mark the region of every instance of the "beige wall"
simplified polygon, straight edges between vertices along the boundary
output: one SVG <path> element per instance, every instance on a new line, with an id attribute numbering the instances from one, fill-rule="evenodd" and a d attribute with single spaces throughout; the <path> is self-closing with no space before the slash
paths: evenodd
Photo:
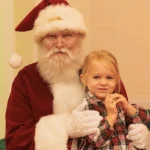
<path id="1" fill-rule="evenodd" d="M 135 101 L 149 108 L 150 108 L 150 78 L 149 80 L 150 72 L 150 24 L 150 1 L 148 0 L 143 1 L 139 0 L 123 0 L 125 1 L 115 0 L 111 1 L 107 0 L 97 0 L 93 1 L 89 0 L 68 0 L 71 6 L 78 8 L 84 16 L 86 23 L 88 27 L 88 37 L 85 43 L 85 49 L 88 51 L 96 49 L 105 49 L 110 51 L 115 54 L 119 62 L 120 69 L 122 78 L 127 89 L 128 95 L 130 100 Z M 0 16 L 0 23 L 2 27 L 0 30 L 0 48 L 2 51 L 2 55 L 0 55 L 0 60 L 2 60 L 0 66 L 1 70 L 0 79 L 1 92 L 0 97 L 0 120 L 2 125 L 0 129 L 0 138 L 4 137 L 5 127 L 5 122 L 4 117 L 7 100 L 9 94 L 12 81 L 15 76 L 20 69 L 24 66 L 28 64 L 37 60 L 37 56 L 36 49 L 32 41 L 32 31 L 23 33 L 18 33 L 14 34 L 13 29 L 19 22 L 33 7 L 39 0 L 22 1 L 18 0 L 16 0 L 9 2 L 3 1 L 4 4 L 0 6 Z M 7 62 L 12 53 L 15 49 L 22 56 L 24 61 L 22 67 L 18 69 L 14 70 L 9 67 Z M 16 44 L 14 44 L 14 40 L 16 37 Z"/>
<path id="2" fill-rule="evenodd" d="M 0 138 L 4 137 L 5 127 L 5 117 L 4 119 L 5 114 L 5 110 L 8 97 L 8 93 L 10 92 L 11 85 L 13 78 L 14 74 L 13 69 L 10 68 L 7 61 L 10 56 L 11 52 L 12 53 L 14 46 L 14 40 L 13 42 L 14 37 L 13 28 L 14 24 L 13 15 L 13 5 L 12 1 L 3 1 L 3 2 L 0 6 L 0 52 L 0 62 L 1 60 L 0 66 L 1 70 L 0 77 Z"/>

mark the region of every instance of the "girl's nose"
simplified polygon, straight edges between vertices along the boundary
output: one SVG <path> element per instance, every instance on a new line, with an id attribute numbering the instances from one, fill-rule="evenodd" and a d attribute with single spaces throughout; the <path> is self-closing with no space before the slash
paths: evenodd
<path id="1" fill-rule="evenodd" d="M 103 86 L 107 85 L 107 81 L 104 79 L 103 79 L 99 82 L 101 86 L 102 84 Z"/>

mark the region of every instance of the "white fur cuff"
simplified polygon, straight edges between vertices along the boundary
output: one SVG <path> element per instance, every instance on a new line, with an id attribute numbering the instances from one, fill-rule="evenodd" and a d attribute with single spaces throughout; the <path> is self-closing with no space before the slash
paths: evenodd
<path id="1" fill-rule="evenodd" d="M 35 149 L 38 150 L 67 150 L 67 146 L 68 134 L 67 130 L 68 114 L 53 114 L 48 116 L 42 117 L 36 125 L 35 134 Z"/>

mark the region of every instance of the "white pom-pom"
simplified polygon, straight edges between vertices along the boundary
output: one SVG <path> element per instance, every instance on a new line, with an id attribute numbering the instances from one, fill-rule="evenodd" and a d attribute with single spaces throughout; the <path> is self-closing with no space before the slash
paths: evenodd
<path id="1" fill-rule="evenodd" d="M 18 55 L 20 54 L 15 53 L 13 54 L 12 54 L 11 58 L 9 60 L 9 65 L 13 68 L 17 68 L 21 66 L 22 64 L 22 56 Z"/>

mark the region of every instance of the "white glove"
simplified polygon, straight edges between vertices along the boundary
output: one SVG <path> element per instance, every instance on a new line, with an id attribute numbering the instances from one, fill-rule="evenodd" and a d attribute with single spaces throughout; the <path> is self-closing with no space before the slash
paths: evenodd
<path id="1" fill-rule="evenodd" d="M 99 114 L 99 112 L 92 110 L 84 110 L 86 105 L 87 105 L 87 101 L 86 103 L 85 101 L 75 109 L 73 111 L 69 118 L 68 123 L 68 133 L 70 138 L 75 138 L 87 136 L 87 135 L 92 134 L 97 132 L 97 128 L 99 124 L 102 119 L 102 118 Z"/>
<path id="2" fill-rule="evenodd" d="M 128 129 L 129 131 L 128 136 L 127 134 L 127 139 L 132 141 L 132 143 L 136 148 L 141 149 L 145 149 L 148 143 L 148 136 L 149 132 L 146 126 L 142 124 L 131 124 Z"/>

